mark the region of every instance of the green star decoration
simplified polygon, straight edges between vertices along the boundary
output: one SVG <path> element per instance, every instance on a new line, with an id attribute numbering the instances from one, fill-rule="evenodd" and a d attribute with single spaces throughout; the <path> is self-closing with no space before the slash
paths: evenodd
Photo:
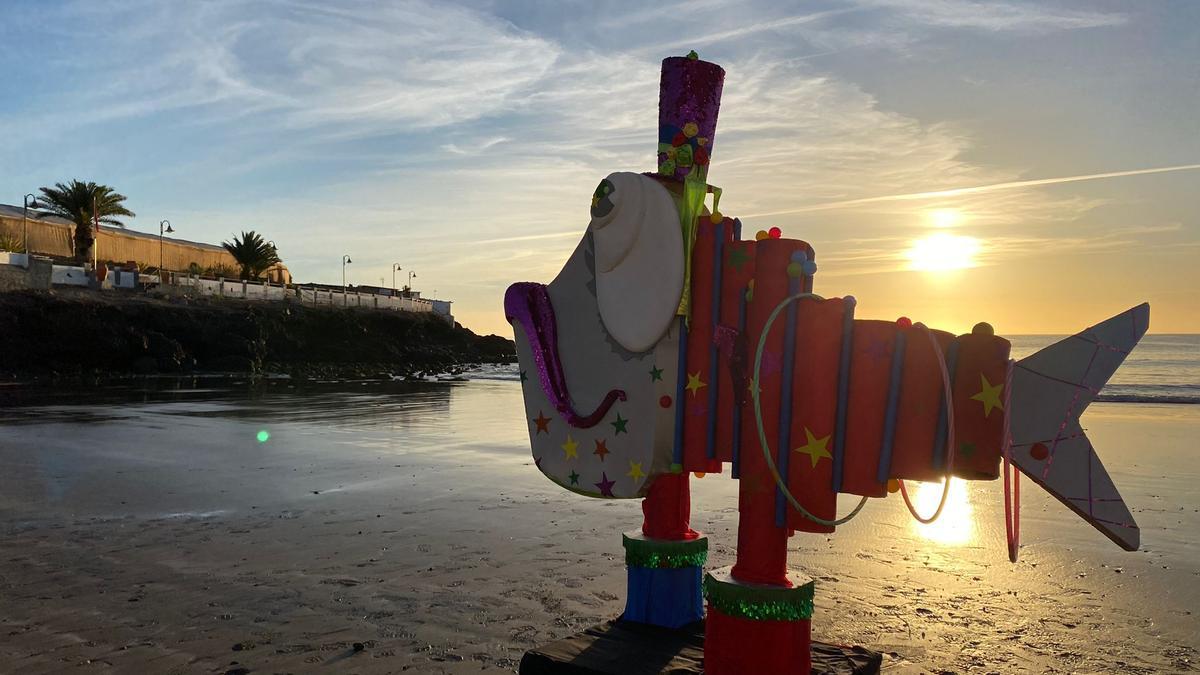
<path id="1" fill-rule="evenodd" d="M 654 366 L 649 371 L 652 381 L 662 381 L 663 370 Z"/>
<path id="2" fill-rule="evenodd" d="M 628 433 L 626 427 L 628 420 L 622 418 L 618 411 L 615 421 L 609 423 L 615 428 L 614 435 L 624 432 L 624 433 Z"/>
<path id="3" fill-rule="evenodd" d="M 728 263 L 731 267 L 739 272 L 742 271 L 742 266 L 750 260 L 750 256 L 747 254 L 740 248 L 731 248 L 728 258 Z"/>
<path id="4" fill-rule="evenodd" d="M 523 384 L 527 379 L 527 375 L 526 371 L 522 370 L 521 372 L 520 370 L 520 380 Z"/>
<path id="5" fill-rule="evenodd" d="M 972 443 L 968 442 L 963 442 L 960 446 L 959 450 L 959 454 L 966 458 L 972 457 L 976 450 L 976 445 Z"/>
<path id="6" fill-rule="evenodd" d="M 578 485 L 578 483 L 580 476 L 578 473 L 573 470 L 569 475 L 570 485 Z"/>

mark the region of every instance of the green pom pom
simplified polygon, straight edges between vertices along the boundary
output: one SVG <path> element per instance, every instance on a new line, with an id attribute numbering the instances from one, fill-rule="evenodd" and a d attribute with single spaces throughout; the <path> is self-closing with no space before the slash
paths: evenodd
<path id="1" fill-rule="evenodd" d="M 696 51 L 692 50 L 687 54 L 687 58 L 691 60 L 698 60 L 698 55 Z"/>

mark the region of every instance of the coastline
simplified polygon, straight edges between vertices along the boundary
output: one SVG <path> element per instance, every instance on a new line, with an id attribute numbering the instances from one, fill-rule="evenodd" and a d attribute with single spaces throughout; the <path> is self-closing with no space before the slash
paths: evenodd
<path id="1" fill-rule="evenodd" d="M 220 377 L 255 377 L 286 376 L 298 379 L 358 378 L 418 378 L 439 374 L 456 374 L 473 364 L 506 362 L 516 357 L 512 341 L 496 335 L 482 336 L 430 314 L 348 308 L 310 307 L 291 302 L 258 302 L 204 297 L 157 297 L 49 290 L 0 293 L 0 345 L 0 381 L 70 380 L 96 383 L 110 379 L 160 375 Z"/>

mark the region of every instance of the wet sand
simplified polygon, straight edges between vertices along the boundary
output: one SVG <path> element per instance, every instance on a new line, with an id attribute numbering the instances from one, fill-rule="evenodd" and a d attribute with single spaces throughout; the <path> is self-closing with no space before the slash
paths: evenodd
<path id="1" fill-rule="evenodd" d="M 227 383 L 203 390 L 108 390 L 83 406 L 78 395 L 43 396 L 5 386 L 0 398 L 0 671 L 27 673 L 514 672 L 524 650 L 620 614 L 625 582 L 620 533 L 640 525 L 639 503 L 591 500 L 562 491 L 540 476 L 528 456 L 518 385 L 513 382 L 418 385 L 341 384 L 300 390 L 278 382 L 253 390 Z M 799 535 L 791 540 L 791 563 L 818 579 L 814 637 L 884 650 L 886 672 L 1174 673 L 1195 670 L 1200 637 L 1200 465 L 1195 456 L 1200 407 L 1097 403 L 1084 424 L 1142 527 L 1143 551 L 1125 553 L 1026 481 L 1021 561 L 1007 562 L 999 483 L 972 483 L 953 495 L 943 526 L 915 528 L 898 498 L 876 502 L 832 536 Z M 736 534 L 736 484 L 723 475 L 694 480 L 694 525 L 711 535 L 710 567 L 731 564 Z M 937 489 L 921 487 L 920 503 L 936 502 Z"/>

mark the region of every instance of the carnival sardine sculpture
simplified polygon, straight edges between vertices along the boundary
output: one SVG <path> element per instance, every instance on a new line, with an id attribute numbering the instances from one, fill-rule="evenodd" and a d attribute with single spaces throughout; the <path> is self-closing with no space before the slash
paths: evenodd
<path id="1" fill-rule="evenodd" d="M 740 240 L 737 220 L 702 215 L 692 249 L 690 317 L 677 314 L 683 293 L 685 265 L 676 194 L 653 176 L 617 172 L 602 181 L 592 205 L 592 222 L 561 272 L 550 284 L 520 283 L 509 288 L 504 305 L 514 326 L 533 456 L 540 471 L 565 488 L 594 497 L 641 498 L 657 476 L 678 471 L 717 473 L 729 462 L 735 472 L 744 452 L 762 452 L 749 390 L 758 387 L 766 435 L 786 484 L 811 513 L 833 520 L 837 492 L 884 498 L 889 479 L 939 480 L 948 473 L 967 479 L 998 478 L 1007 414 L 1013 464 L 1125 549 L 1138 548 L 1138 528 L 1079 424 L 1078 418 L 1148 328 L 1149 305 L 1140 305 L 1021 360 L 1009 370 L 1009 343 L 983 326 L 960 337 L 906 322 L 855 319 L 855 299 L 811 296 L 814 250 L 804 242 L 786 239 Z M 789 508 L 786 523 L 795 530 L 832 531 Z M 786 299 L 801 294 L 780 312 L 764 337 L 766 318 Z M 948 418 L 942 366 L 949 376 L 953 421 Z M 956 439 L 953 467 L 947 467 L 949 424 Z M 760 340 L 764 347 L 754 379 L 755 353 Z"/>
<path id="2" fill-rule="evenodd" d="M 892 321 L 859 319 L 856 299 L 815 295 L 816 252 L 804 241 L 785 239 L 776 228 L 743 240 L 740 221 L 719 214 L 720 190 L 707 182 L 724 71 L 692 54 L 663 60 L 655 173 L 613 173 L 600 182 L 591 198 L 589 227 L 559 275 L 549 284 L 522 282 L 509 287 L 503 304 L 514 329 L 533 458 L 541 472 L 561 486 L 591 497 L 642 499 L 643 527 L 623 534 L 628 590 L 623 620 L 674 629 L 705 621 L 704 670 L 711 675 L 757 672 L 809 674 L 816 580 L 789 566 L 787 540 L 796 531 L 827 533 L 858 514 L 868 501 L 898 490 L 916 519 L 930 523 L 941 512 L 952 476 L 970 480 L 1004 479 L 1009 558 L 1015 560 L 1019 544 L 1017 512 L 1008 498 L 1010 462 L 1124 549 L 1138 548 L 1137 526 L 1083 431 L 1078 418 L 1148 328 L 1149 307 L 1142 304 L 1019 361 L 1010 360 L 1010 344 L 984 323 L 959 336 L 902 318 Z M 689 475 L 725 471 L 739 480 L 736 564 L 706 571 L 707 538 L 690 527 Z M 919 514 L 908 498 L 905 481 L 944 481 L 942 502 L 932 514 Z M 859 495 L 859 504 L 843 516 L 836 513 L 838 493 Z"/>
<path id="3" fill-rule="evenodd" d="M 533 458 L 541 472 L 561 486 L 589 497 L 643 498 L 658 477 L 683 472 L 719 473 L 727 463 L 736 479 L 746 454 L 767 455 L 779 470 L 773 485 L 743 485 L 741 489 L 774 492 L 773 525 L 793 531 L 832 532 L 837 493 L 884 498 L 892 480 L 997 479 L 1005 449 L 1020 470 L 1126 550 L 1138 548 L 1137 526 L 1079 424 L 1080 415 L 1149 327 L 1149 305 L 1140 305 L 1010 365 L 1009 342 L 981 323 L 971 333 L 957 336 L 916 323 L 857 319 L 855 298 L 820 298 L 812 293 L 816 253 L 806 242 L 764 235 L 742 240 L 741 222 L 697 206 L 712 189 L 704 182 L 717 119 L 712 95 L 671 89 L 671 77 L 690 83 L 717 66 L 692 59 L 664 60 L 658 173 L 618 172 L 602 180 L 590 200 L 591 222 L 558 276 L 550 284 L 518 283 L 507 289 L 504 309 L 514 328 Z M 664 102 L 668 96 L 700 119 L 689 123 Z"/>

